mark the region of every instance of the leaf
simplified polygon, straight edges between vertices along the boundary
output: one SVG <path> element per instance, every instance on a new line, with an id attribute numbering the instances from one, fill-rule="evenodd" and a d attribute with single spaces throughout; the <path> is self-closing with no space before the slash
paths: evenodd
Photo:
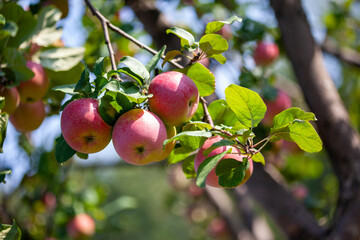
<path id="1" fill-rule="evenodd" d="M 236 21 L 241 22 L 242 20 L 242 19 L 236 16 L 233 16 L 228 19 L 224 21 L 216 21 L 210 22 L 206 25 L 205 34 L 208 34 L 215 33 L 222 29 L 222 27 L 226 24 L 231 24 Z"/>
<path id="2" fill-rule="evenodd" d="M 205 157 L 209 155 L 214 149 L 225 146 L 234 146 L 236 143 L 233 141 L 227 139 L 223 139 L 221 140 L 217 142 L 216 142 L 210 146 L 210 147 L 205 150 L 204 150 L 203 154 Z"/>
<path id="3" fill-rule="evenodd" d="M 188 157 L 194 151 L 183 147 L 178 147 L 173 150 L 168 157 L 167 160 L 168 165 L 171 165 L 179 162 L 182 161 Z"/>
<path id="4" fill-rule="evenodd" d="M 48 68 L 46 72 L 51 82 L 51 84 L 55 86 L 69 84 L 75 84 L 79 80 L 84 69 L 84 65 L 80 62 L 72 68 L 66 71 L 54 71 L 49 69 Z"/>
<path id="5" fill-rule="evenodd" d="M 12 171 L 10 170 L 2 170 L 4 171 L 0 171 L 0 183 L 6 183 L 5 179 L 7 175 L 12 173 Z"/>
<path id="6" fill-rule="evenodd" d="M 48 46 L 60 38 L 62 34 L 62 30 L 57 28 L 56 25 L 57 23 L 60 19 L 62 14 L 60 10 L 56 8 L 51 6 L 48 6 L 41 9 L 38 15 L 36 29 L 36 34 L 32 40 L 35 43 L 41 46 Z"/>
<path id="7" fill-rule="evenodd" d="M 166 48 L 165 44 L 158 53 L 154 55 L 150 61 L 145 65 L 147 66 L 145 66 L 148 72 L 151 73 L 152 69 L 153 71 L 154 69 L 157 65 L 159 61 L 162 57 L 166 49 Z M 147 85 L 150 83 L 145 84 Z"/>
<path id="8" fill-rule="evenodd" d="M 246 165 L 244 162 L 241 162 L 234 159 L 224 159 L 218 163 L 215 170 L 216 175 L 219 177 L 219 185 L 223 187 L 229 188 L 233 188 L 238 186 L 244 178 L 245 177 Z"/>
<path id="9" fill-rule="evenodd" d="M 2 39 L 10 36 L 11 37 L 15 37 L 18 31 L 18 26 L 15 22 L 11 21 L 7 21 L 2 29 L 1 28 L 0 35 L 0 39 Z"/>
<path id="10" fill-rule="evenodd" d="M 8 46 L 17 48 L 19 47 L 21 43 L 30 39 L 35 33 L 36 26 L 37 22 L 35 17 L 28 11 L 25 11 L 17 23 L 19 29 L 15 37 L 14 37 L 9 41 Z"/>
<path id="11" fill-rule="evenodd" d="M 69 159 L 77 152 L 69 146 L 61 134 L 60 137 L 56 138 L 55 141 L 55 157 L 57 161 L 57 162 L 62 163 L 66 162 Z"/>
<path id="12" fill-rule="evenodd" d="M 257 154 L 253 155 L 251 159 L 255 162 L 259 162 L 263 165 L 265 166 L 265 159 L 263 155 L 259 152 Z"/>
<path id="13" fill-rule="evenodd" d="M 196 185 L 202 188 L 206 186 L 205 185 L 206 179 L 211 170 L 215 168 L 215 167 L 218 163 L 227 153 L 231 151 L 231 149 L 228 150 L 230 151 L 225 151 L 221 153 L 210 157 L 205 159 L 200 165 L 198 169 L 197 174 Z"/>
<path id="14" fill-rule="evenodd" d="M 78 94 L 74 91 L 76 84 L 67 84 L 65 85 L 57 86 L 52 88 L 52 90 L 57 91 L 64 92 L 62 93 L 73 95 Z"/>
<path id="15" fill-rule="evenodd" d="M 80 80 L 79 80 L 74 89 L 75 93 L 76 92 L 82 93 L 86 95 L 90 94 L 92 89 L 91 88 L 90 82 L 89 71 L 86 65 L 85 64 L 85 68 L 82 73 L 81 76 Z"/>
<path id="16" fill-rule="evenodd" d="M 198 89 L 200 97 L 201 96 L 208 96 L 212 94 L 215 90 L 215 78 L 213 74 L 205 67 L 201 64 L 197 62 L 183 69 L 177 69 L 176 71 L 182 72 L 183 73 L 193 80 L 196 85 Z"/>
<path id="17" fill-rule="evenodd" d="M 6 20 L 7 21 L 12 20 L 10 21 L 18 22 L 21 17 L 24 13 L 25 12 L 21 6 L 14 2 L 10 2 L 6 4 L 5 4 L 3 8 L 0 11 L 3 16 Z"/>
<path id="18" fill-rule="evenodd" d="M 0 224 L 0 239 L 5 240 L 20 240 L 21 238 L 21 232 L 14 219 L 12 225 L 4 224 Z"/>
<path id="19" fill-rule="evenodd" d="M 181 146 L 182 146 L 188 149 L 193 150 L 197 149 L 197 148 L 201 147 L 206 139 L 205 137 L 197 137 L 187 136 L 183 136 L 180 141 Z M 200 125 L 192 124 L 186 124 L 186 125 L 182 127 L 182 132 L 203 130 L 205 128 Z M 210 127 L 211 129 L 211 126 Z"/>
<path id="20" fill-rule="evenodd" d="M 124 113 L 132 109 L 133 107 L 132 103 L 123 95 L 119 93 L 115 92 L 108 92 L 100 99 L 99 108 L 99 112 L 101 116 L 108 125 L 113 126 L 118 118 Z"/>
<path id="21" fill-rule="evenodd" d="M 180 51 L 176 50 L 172 50 L 172 51 L 167 52 L 163 61 L 162 66 L 162 67 L 164 66 L 166 62 L 170 61 L 175 57 L 182 54 Z"/>
<path id="22" fill-rule="evenodd" d="M 169 142 L 173 141 L 174 140 L 180 139 L 185 136 L 198 137 L 204 137 L 208 138 L 212 136 L 211 132 L 205 131 L 206 130 L 202 130 L 200 131 L 185 131 L 178 134 L 171 138 L 164 141 L 163 146 L 164 146 Z"/>
<path id="23" fill-rule="evenodd" d="M 3 113 L 1 113 L 0 116 L 0 153 L 3 153 L 3 146 L 6 136 L 7 127 L 8 121 L 9 116 L 7 114 Z"/>
<path id="24" fill-rule="evenodd" d="M 208 57 L 211 57 L 211 55 L 215 55 L 220 54 L 226 51 L 228 48 L 229 47 L 227 42 L 221 35 L 217 34 L 208 34 L 206 35 L 205 35 L 200 39 L 199 44 L 200 48 L 206 53 Z"/>
<path id="25" fill-rule="evenodd" d="M 315 115 L 314 114 L 310 112 L 306 112 L 297 107 L 293 107 L 288 109 L 287 109 L 278 114 L 274 117 L 272 130 L 275 129 L 285 127 L 297 119 L 299 120 L 310 121 L 315 121 L 316 119 Z"/>
<path id="26" fill-rule="evenodd" d="M 233 111 L 239 120 L 243 125 L 252 129 L 258 125 L 263 118 L 266 112 L 266 106 L 259 94 L 251 90 L 239 86 L 234 84 L 232 84 L 226 88 L 225 93 L 227 102 L 229 106 Z"/>
<path id="27" fill-rule="evenodd" d="M 186 48 L 184 49 L 192 48 L 195 42 L 195 39 L 193 35 L 189 32 L 181 28 L 176 27 L 172 27 L 172 28 L 166 30 L 167 35 L 168 34 L 171 33 L 176 35 L 177 36 L 181 39 L 181 47 Z"/>
<path id="28" fill-rule="evenodd" d="M 0 15 L 0 24 L 3 25 L 7 22 L 6 21 L 5 17 L 1 14 Z"/>
<path id="29" fill-rule="evenodd" d="M 212 54 L 214 55 L 210 55 L 209 57 L 214 59 L 220 63 L 221 64 L 225 64 L 227 60 L 222 54 Z"/>
<path id="30" fill-rule="evenodd" d="M 149 72 L 143 64 L 138 60 L 132 57 L 128 56 L 122 58 L 119 62 L 119 64 L 121 63 L 125 64 L 128 68 L 124 67 L 122 68 L 118 66 L 118 72 L 121 72 L 126 74 L 130 76 L 136 80 L 140 85 L 142 85 L 147 81 L 150 79 L 150 74 Z"/>
<path id="31" fill-rule="evenodd" d="M 193 154 L 184 159 L 182 165 L 182 169 L 187 179 L 192 178 L 196 178 L 197 175 L 194 166 L 194 161 L 196 154 Z"/>
<path id="32" fill-rule="evenodd" d="M 41 52 L 39 57 L 41 62 L 41 65 L 46 68 L 55 71 L 66 71 L 74 67 L 83 59 L 85 50 L 83 47 L 75 48 L 61 47 L 63 48 L 52 48 Z"/>
<path id="33" fill-rule="evenodd" d="M 226 101 L 223 99 L 219 99 L 210 103 L 209 107 L 208 105 L 208 110 L 213 120 L 215 125 L 219 125 L 223 124 L 229 126 L 233 126 L 238 120 L 235 114 L 228 105 Z"/>
<path id="34" fill-rule="evenodd" d="M 104 76 L 104 74 L 108 72 L 109 69 L 108 69 L 110 65 L 110 61 L 109 57 L 101 57 L 95 62 L 94 67 L 94 73 L 96 77 L 100 77 Z"/>

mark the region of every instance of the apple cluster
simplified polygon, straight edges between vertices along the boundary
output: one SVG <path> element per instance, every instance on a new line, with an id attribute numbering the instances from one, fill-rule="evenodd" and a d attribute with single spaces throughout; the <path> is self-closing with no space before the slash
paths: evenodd
<path id="1" fill-rule="evenodd" d="M 163 160 L 171 153 L 175 145 L 175 141 L 169 143 L 163 148 L 163 141 L 176 135 L 176 126 L 180 126 L 190 120 L 195 113 L 199 102 L 199 95 L 198 90 L 194 82 L 183 73 L 173 71 L 169 71 L 158 75 L 152 80 L 149 86 L 149 93 L 153 96 L 148 101 L 150 110 L 135 108 L 126 112 L 119 117 L 113 126 L 108 125 L 102 118 L 99 112 L 99 105 L 97 100 L 92 98 L 86 98 L 78 99 L 69 103 L 64 109 L 61 116 L 61 129 L 63 137 L 70 147 L 79 152 L 88 154 L 97 152 L 105 148 L 112 138 L 114 147 L 121 159 L 131 164 L 138 165 L 142 165 Z"/>
<path id="2" fill-rule="evenodd" d="M 31 131 L 37 129 L 43 121 L 46 115 L 45 106 L 42 100 L 48 90 L 49 84 L 49 80 L 43 67 L 39 64 L 31 61 L 27 61 L 26 66 L 35 74 L 32 78 L 26 81 L 21 82 L 19 86 L 9 88 L 4 85 L 0 86 L 0 95 L 5 98 L 5 105 L 0 111 L 5 112 L 10 116 L 9 119 L 12 124 L 18 131 L 25 132 Z"/>

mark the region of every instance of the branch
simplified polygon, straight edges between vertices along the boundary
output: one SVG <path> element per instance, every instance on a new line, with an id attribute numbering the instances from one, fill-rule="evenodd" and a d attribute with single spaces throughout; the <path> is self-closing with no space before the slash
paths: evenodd
<path id="1" fill-rule="evenodd" d="M 356 51 L 353 50 L 349 48 L 338 47 L 335 43 L 332 42 L 328 39 L 327 38 L 321 46 L 321 48 L 323 51 L 333 55 L 340 59 L 342 61 L 352 66 L 359 67 L 360 67 L 360 54 Z"/>
<path id="2" fill-rule="evenodd" d="M 360 194 L 359 190 L 360 186 L 360 138 L 358 132 L 352 128 L 349 115 L 343 104 L 338 92 L 333 82 L 325 68 L 321 51 L 314 41 L 306 15 L 299 0 L 271 0 L 270 3 L 274 10 L 277 18 L 282 35 L 285 50 L 292 64 L 297 79 L 303 91 L 307 103 L 318 119 L 317 124 L 320 134 L 330 158 L 334 171 L 338 178 L 340 187 L 339 192 L 338 206 L 333 221 L 333 225 L 330 231 L 330 239 L 360 239 Z"/>
<path id="3" fill-rule="evenodd" d="M 115 54 L 112 47 L 109 35 L 108 28 L 110 21 L 106 18 L 96 9 L 94 7 L 89 0 L 84 0 L 86 4 L 94 16 L 96 16 L 100 21 L 103 29 L 105 40 L 105 42 L 108 48 L 111 64 L 113 70 L 117 70 L 115 59 Z"/>
<path id="4" fill-rule="evenodd" d="M 208 110 L 207 106 L 207 102 L 204 97 L 200 97 L 200 101 L 202 105 L 204 110 L 204 114 L 203 121 L 209 123 L 212 128 L 214 128 L 214 123 Z"/>

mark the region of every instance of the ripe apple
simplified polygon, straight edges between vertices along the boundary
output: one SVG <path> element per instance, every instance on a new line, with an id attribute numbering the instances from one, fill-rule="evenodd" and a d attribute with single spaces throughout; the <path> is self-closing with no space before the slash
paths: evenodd
<path id="1" fill-rule="evenodd" d="M 6 97 L 5 98 L 5 105 L 3 109 L 0 111 L 8 113 L 8 115 L 9 115 L 13 114 L 17 107 L 19 106 L 20 102 L 20 97 L 17 88 L 7 88 L 3 86 L 0 86 L 0 96 Z"/>
<path id="2" fill-rule="evenodd" d="M 85 237 L 89 237 L 95 234 L 95 222 L 92 217 L 87 214 L 83 213 L 80 214 L 77 214 L 74 218 L 69 221 L 66 227 L 68 235 L 72 238 L 75 239 L 81 239 Z"/>
<path id="3" fill-rule="evenodd" d="M 20 101 L 23 103 L 28 103 L 35 102 L 41 99 L 46 93 L 49 85 L 49 81 L 46 75 L 44 68 L 39 64 L 31 61 L 27 61 L 26 66 L 35 74 L 34 77 L 28 80 L 23 82 L 17 87 L 20 95 Z"/>
<path id="4" fill-rule="evenodd" d="M 165 125 L 159 117 L 153 113 L 142 109 L 132 109 L 119 117 L 115 124 L 112 135 L 114 147 L 119 156 L 125 161 L 131 164 L 138 165 L 147 164 L 151 162 L 160 161 L 168 156 L 176 143 L 170 143 L 167 148 L 163 149 L 163 143 L 167 138 L 168 135 L 174 135 L 174 127 L 167 132 Z"/>
<path id="5" fill-rule="evenodd" d="M 21 103 L 21 101 L 18 107 L 12 115 L 11 114 L 9 119 L 13 126 L 19 131 L 24 132 L 31 131 L 36 129 L 40 126 L 44 119 L 46 115 L 45 108 L 45 104 L 40 100 L 33 103 L 27 103 L 29 104 Z"/>
<path id="6" fill-rule="evenodd" d="M 267 42 L 261 41 L 262 42 L 258 42 L 253 55 L 256 65 L 263 66 L 267 65 L 271 63 L 276 59 L 277 59 L 279 55 L 279 51 L 278 46 L 274 43 Z"/>
<path id="7" fill-rule="evenodd" d="M 283 91 L 278 89 L 277 91 L 277 95 L 275 99 L 268 101 L 266 100 L 264 101 L 267 107 L 267 111 L 262 121 L 262 123 L 266 126 L 270 126 L 272 125 L 273 119 L 277 114 L 291 107 L 292 105 L 290 97 Z"/>
<path id="8" fill-rule="evenodd" d="M 208 156 L 204 156 L 203 153 L 206 149 L 210 147 L 215 143 L 223 139 L 221 136 L 214 136 L 207 139 L 199 150 L 195 157 L 194 163 L 195 171 L 197 172 L 200 165 L 206 158 L 219 154 L 230 149 L 232 149 L 232 153 L 230 154 L 226 154 L 219 162 L 223 160 L 224 159 L 231 158 L 242 162 L 244 157 L 238 149 L 233 147 L 227 146 L 220 147 L 215 149 L 208 154 Z M 206 185 L 207 185 L 215 187 L 221 187 L 218 182 L 218 177 L 215 172 L 215 168 L 211 170 L 207 177 L 206 181 Z M 250 164 L 249 168 L 245 171 L 245 175 L 244 178 L 238 186 L 243 184 L 249 179 L 252 174 L 253 170 L 253 164 L 252 159 L 249 159 L 249 164 Z"/>
<path id="9" fill-rule="evenodd" d="M 154 95 L 149 100 L 150 110 L 160 117 L 166 125 L 173 126 L 179 126 L 190 120 L 195 113 L 199 102 L 199 92 L 194 82 L 184 74 L 176 71 L 170 71 L 157 75 L 151 82 L 149 88 L 149 93 Z"/>
<path id="10" fill-rule="evenodd" d="M 111 135 L 112 127 L 105 123 L 98 110 L 98 100 L 91 98 L 82 98 L 69 103 L 64 109 L 61 116 L 61 131 L 64 138 L 71 148 L 82 153 L 92 153 L 99 152 L 107 146 L 111 139 Z"/>

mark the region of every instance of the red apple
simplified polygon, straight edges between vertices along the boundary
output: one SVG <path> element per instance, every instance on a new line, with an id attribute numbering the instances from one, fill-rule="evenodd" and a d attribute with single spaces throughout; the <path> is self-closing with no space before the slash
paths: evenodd
<path id="1" fill-rule="evenodd" d="M 47 77 L 44 69 L 40 64 L 30 61 L 29 60 L 26 64 L 27 67 L 35 74 L 34 77 L 24 82 L 20 82 L 22 83 L 17 87 L 20 95 L 20 100 L 22 103 L 26 103 L 35 102 L 41 99 L 46 93 L 49 85 L 49 81 Z"/>
<path id="2" fill-rule="evenodd" d="M 0 87 L 0 96 L 6 97 L 5 98 L 5 105 L 3 109 L 0 111 L 8 113 L 8 115 L 9 115 L 13 114 L 17 107 L 19 106 L 20 102 L 20 97 L 17 88 L 8 88 L 1 86 Z"/>
<path id="3" fill-rule="evenodd" d="M 244 157 L 238 149 L 233 147 L 227 146 L 220 147 L 215 149 L 208 154 L 208 156 L 204 156 L 203 153 L 206 149 L 210 147 L 215 143 L 223 139 L 221 136 L 214 136 L 207 139 L 197 153 L 194 162 L 195 171 L 197 172 L 200 165 L 206 158 L 219 154 L 230 149 L 232 149 L 232 153 L 230 154 L 226 154 L 219 162 L 223 160 L 224 159 L 231 158 L 242 162 Z M 215 168 L 211 170 L 207 177 L 206 181 L 206 185 L 212 186 L 215 187 L 221 187 L 218 182 L 218 177 L 215 172 Z M 248 169 L 246 170 L 244 178 L 238 186 L 243 184 L 249 179 L 252 174 L 253 170 L 253 164 L 252 159 L 249 159 L 249 163 L 250 165 Z"/>
<path id="4" fill-rule="evenodd" d="M 261 41 L 262 42 L 258 42 L 253 55 L 256 65 L 263 66 L 267 65 L 271 63 L 276 59 L 277 59 L 279 55 L 279 51 L 278 46 L 274 43 L 267 42 Z"/>
<path id="5" fill-rule="evenodd" d="M 69 221 L 66 227 L 68 235 L 72 238 L 74 239 L 78 239 L 91 236 L 94 235 L 95 231 L 95 222 L 92 217 L 87 214 L 83 213 L 79 214 L 78 214 L 70 221 Z"/>
<path id="6" fill-rule="evenodd" d="M 165 125 L 159 117 L 153 113 L 142 109 L 133 109 L 120 116 L 120 117 L 115 124 L 112 135 L 114 147 L 119 156 L 125 161 L 131 164 L 138 165 L 149 164 L 147 163 L 163 160 L 172 150 L 174 144 L 168 149 L 163 150 L 163 143 L 167 138 L 167 131 Z"/>
<path id="7" fill-rule="evenodd" d="M 283 91 L 278 89 L 276 98 L 270 101 L 264 100 L 266 101 L 264 101 L 267 107 L 267 111 L 262 122 L 265 126 L 271 126 L 273 122 L 273 118 L 278 114 L 284 110 L 285 110 L 291 107 L 292 105 L 290 97 Z"/>
<path id="8" fill-rule="evenodd" d="M 32 103 L 24 104 L 26 103 L 20 103 L 18 107 L 15 111 L 10 117 L 9 119 L 13 126 L 19 131 L 24 132 L 31 131 L 36 129 L 40 126 L 44 119 L 46 115 L 45 108 L 45 106 L 41 99 L 39 101 Z"/>
<path id="9" fill-rule="evenodd" d="M 63 137 L 70 147 L 79 152 L 84 153 L 92 153 L 99 152 L 107 146 L 111 139 L 111 133 L 112 127 L 105 123 L 103 119 L 102 119 L 98 110 L 98 102 L 96 99 L 88 98 L 82 98 L 74 101 L 68 104 L 64 109 L 61 116 L 61 129 Z"/>
<path id="10" fill-rule="evenodd" d="M 150 110 L 160 117 L 166 125 L 175 126 L 179 126 L 190 120 L 195 113 L 196 112 L 199 100 L 199 92 L 194 82 L 184 74 L 176 71 L 170 71 L 157 75 L 151 82 L 149 88 L 149 93 L 154 95 L 149 100 Z"/>

